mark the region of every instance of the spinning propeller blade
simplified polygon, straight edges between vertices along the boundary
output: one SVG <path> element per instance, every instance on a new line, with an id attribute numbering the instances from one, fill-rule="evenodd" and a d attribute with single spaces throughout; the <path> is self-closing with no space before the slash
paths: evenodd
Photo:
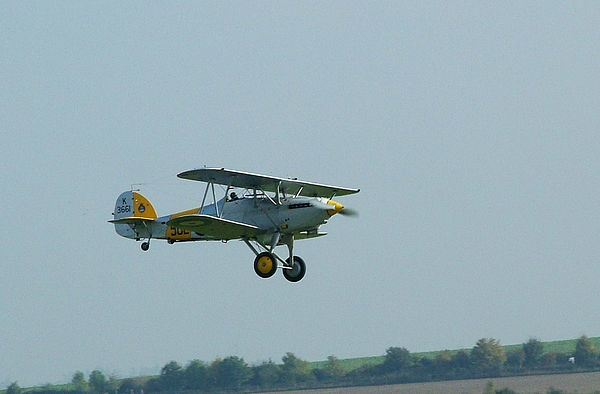
<path id="1" fill-rule="evenodd" d="M 338 213 L 345 216 L 353 217 L 357 217 L 359 216 L 359 212 L 356 210 L 351 208 L 347 208 L 345 207 Z"/>
<path id="2" fill-rule="evenodd" d="M 354 217 L 358 217 L 358 211 L 350 208 L 345 207 L 341 204 L 330 199 L 328 203 L 324 203 L 317 200 L 312 202 L 311 201 L 311 205 L 316 208 L 328 211 L 330 211 L 330 215 L 338 213 L 345 216 Z"/>

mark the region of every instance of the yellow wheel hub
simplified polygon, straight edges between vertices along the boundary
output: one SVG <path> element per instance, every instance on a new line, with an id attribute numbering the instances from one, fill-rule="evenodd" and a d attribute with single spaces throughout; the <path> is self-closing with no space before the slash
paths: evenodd
<path id="1" fill-rule="evenodd" d="M 262 256 L 258 261 L 257 268 L 260 272 L 264 274 L 268 274 L 273 268 L 274 260 L 268 256 Z"/>

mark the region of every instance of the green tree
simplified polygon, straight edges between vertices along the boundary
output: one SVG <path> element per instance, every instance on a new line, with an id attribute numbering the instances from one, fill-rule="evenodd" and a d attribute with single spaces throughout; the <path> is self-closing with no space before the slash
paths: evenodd
<path id="1" fill-rule="evenodd" d="M 73 376 L 71 382 L 74 385 L 76 390 L 80 391 L 84 391 L 87 387 L 87 382 L 86 382 L 84 373 L 81 371 L 76 371 Z"/>
<path id="2" fill-rule="evenodd" d="M 95 392 L 99 393 L 103 393 L 107 390 L 108 386 L 108 382 L 106 377 L 102 372 L 98 370 L 93 370 L 90 374 L 88 379 L 90 388 Z"/>
<path id="3" fill-rule="evenodd" d="M 523 367 L 526 358 L 525 353 L 522 349 L 514 349 L 516 350 L 509 351 L 506 355 L 506 365 L 511 368 L 512 371 L 520 371 Z"/>
<path id="4" fill-rule="evenodd" d="M 72 379 L 71 383 L 73 384 L 75 390 L 78 391 L 82 392 L 87 391 L 88 387 L 88 385 L 85 379 L 84 373 L 80 371 L 76 371 L 73 376 Z"/>
<path id="5" fill-rule="evenodd" d="M 6 391 L 6 394 L 21 394 L 22 392 L 22 390 L 16 381 L 11 384 L 8 387 Z"/>
<path id="6" fill-rule="evenodd" d="M 585 335 L 581 336 L 576 343 L 575 355 L 575 364 L 585 366 L 593 366 L 597 363 L 599 354 L 592 340 Z"/>
<path id="7" fill-rule="evenodd" d="M 199 360 L 192 360 L 186 367 L 184 373 L 185 388 L 190 389 L 201 390 L 208 388 L 208 368 L 205 363 L 204 363 Z"/>
<path id="8" fill-rule="evenodd" d="M 482 337 L 473 348 L 471 352 L 471 360 L 474 366 L 475 370 L 488 374 L 498 374 L 506 360 L 506 355 L 504 350 L 498 341 L 492 338 L 487 339 Z"/>
<path id="9" fill-rule="evenodd" d="M 524 366 L 530 369 L 535 369 L 538 365 L 541 357 L 543 353 L 543 346 L 542 342 L 534 338 L 530 338 L 527 343 L 523 343 L 522 347 L 525 357 L 524 362 Z"/>
<path id="10" fill-rule="evenodd" d="M 556 367 L 557 361 L 557 353 L 553 351 L 551 351 L 543 354 L 540 358 L 539 364 L 542 368 L 551 369 L 555 367 Z"/>
<path id="11" fill-rule="evenodd" d="M 383 365 L 384 370 L 388 372 L 397 371 L 403 368 L 410 366 L 411 361 L 411 357 L 410 352 L 406 349 L 402 347 L 391 347 L 386 350 L 386 353 Z"/>
<path id="12" fill-rule="evenodd" d="M 243 384 L 247 382 L 250 376 L 250 371 L 247 365 L 243 359 L 236 356 L 231 356 L 221 360 L 216 360 L 212 363 L 210 368 L 215 383 L 218 389 L 219 388 L 230 390 L 238 390 Z"/>
<path id="13" fill-rule="evenodd" d="M 110 393 L 114 392 L 118 389 L 119 385 L 119 380 L 117 375 L 113 374 L 112 374 L 110 375 L 109 376 L 107 386 L 105 390 Z"/>
<path id="14" fill-rule="evenodd" d="M 121 381 L 118 390 L 121 393 L 127 394 L 133 391 L 134 392 L 141 392 L 139 391 L 143 388 L 142 387 L 139 383 L 137 383 L 135 379 L 131 378 L 126 378 Z"/>
<path id="15" fill-rule="evenodd" d="M 270 360 L 268 362 L 264 362 L 257 366 L 253 367 L 254 377 L 254 384 L 262 388 L 271 388 L 276 386 L 281 374 L 281 367 L 277 365 Z"/>
<path id="16" fill-rule="evenodd" d="M 470 358 L 469 354 L 465 351 L 461 350 L 456 353 L 452 355 L 452 364 L 455 369 L 462 370 L 467 370 L 470 368 L 471 364 Z"/>
<path id="17" fill-rule="evenodd" d="M 452 354 L 448 351 L 444 351 L 436 356 L 433 361 L 433 368 L 436 373 L 444 375 L 451 370 L 452 366 Z"/>
<path id="18" fill-rule="evenodd" d="M 327 361 L 323 369 L 324 374 L 326 378 L 331 379 L 338 379 L 344 376 L 345 371 L 341 363 L 338 358 L 333 355 L 327 356 Z"/>
<path id="19" fill-rule="evenodd" d="M 306 361 L 300 359 L 290 352 L 287 352 L 282 358 L 283 364 L 281 368 L 282 373 L 281 378 L 282 382 L 292 386 L 300 382 L 304 382 L 310 379 L 311 373 L 310 363 Z"/>
<path id="20" fill-rule="evenodd" d="M 170 361 L 161 369 L 160 378 L 160 382 L 163 389 L 168 390 L 178 390 L 183 388 L 184 384 L 184 372 L 180 364 L 175 361 Z"/>
<path id="21" fill-rule="evenodd" d="M 143 388 L 145 392 L 150 392 L 148 393 L 164 391 L 163 390 L 159 377 L 153 377 L 155 378 L 151 378 L 144 383 Z"/>

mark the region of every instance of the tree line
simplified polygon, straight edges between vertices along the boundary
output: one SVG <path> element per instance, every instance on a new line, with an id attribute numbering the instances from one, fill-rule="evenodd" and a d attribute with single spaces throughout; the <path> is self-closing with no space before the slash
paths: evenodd
<path id="1" fill-rule="evenodd" d="M 310 362 L 303 360 L 288 352 L 282 358 L 282 363 L 275 363 L 271 360 L 255 365 L 248 365 L 243 358 L 233 356 L 217 359 L 210 363 L 194 360 L 183 366 L 174 360 L 167 363 L 156 377 L 118 379 L 105 376 L 101 371 L 95 370 L 90 373 L 87 380 L 82 372 L 78 371 L 73 376 L 71 384 L 58 388 L 47 387 L 27 390 L 32 393 L 48 394 L 71 393 L 164 393 L 242 391 L 262 391 L 266 390 L 389 384 L 517 375 L 521 374 L 552 373 L 571 371 L 596 370 L 600 368 L 600 354 L 593 341 L 584 335 L 577 340 L 574 353 L 565 354 L 552 351 L 544 352 L 543 343 L 534 338 L 507 352 L 495 338 L 481 338 L 471 350 L 443 351 L 432 357 L 414 355 L 402 347 L 391 347 L 386 350 L 383 362 L 373 365 L 365 365 L 349 371 L 344 368 L 342 362 L 334 356 L 329 356 L 323 366 L 314 368 Z M 23 391 L 16 381 L 6 390 L 6 394 L 19 394 Z"/>

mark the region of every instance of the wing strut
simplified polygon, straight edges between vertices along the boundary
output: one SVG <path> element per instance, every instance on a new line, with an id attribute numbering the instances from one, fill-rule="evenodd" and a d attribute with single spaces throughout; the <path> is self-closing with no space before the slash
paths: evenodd
<path id="1" fill-rule="evenodd" d="M 216 216 L 219 217 L 220 217 L 219 210 L 215 194 L 214 185 L 214 184 L 212 181 L 210 184 L 211 186 L 213 198 L 214 203 L 216 212 Z"/>
<path id="2" fill-rule="evenodd" d="M 262 189 L 260 189 L 263 193 L 263 195 L 267 197 L 269 200 L 270 201 L 275 205 L 280 205 L 280 202 L 279 204 L 268 194 Z"/>
<path id="3" fill-rule="evenodd" d="M 220 215 L 217 213 L 218 217 L 222 218 L 223 217 L 224 207 L 228 200 L 228 196 L 229 190 L 233 187 L 231 186 L 232 180 L 231 178 L 226 189 L 223 201 L 223 204 Z M 216 201 L 215 204 L 216 205 L 217 205 Z"/>
<path id="4" fill-rule="evenodd" d="M 282 182 L 280 181 L 279 180 L 276 190 L 276 197 L 277 205 L 281 205 L 281 186 Z"/>
<path id="5" fill-rule="evenodd" d="M 199 212 L 201 213 L 203 209 L 206 198 L 209 189 L 210 183 L 211 182 L 207 183 L 203 197 L 201 205 Z"/>

